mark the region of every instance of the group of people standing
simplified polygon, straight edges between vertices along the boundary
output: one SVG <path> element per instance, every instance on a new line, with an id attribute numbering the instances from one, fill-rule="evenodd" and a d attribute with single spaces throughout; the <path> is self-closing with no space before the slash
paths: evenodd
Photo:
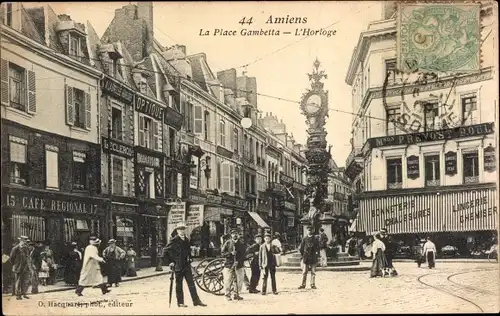
<path id="1" fill-rule="evenodd" d="M 12 267 L 13 278 L 12 291 L 12 295 L 17 297 L 18 300 L 29 299 L 27 295 L 29 286 L 31 285 L 31 293 L 36 294 L 39 290 L 38 288 L 39 284 L 46 285 L 54 284 L 56 277 L 56 266 L 54 262 L 53 253 L 50 245 L 50 241 L 42 242 L 36 242 L 30 241 L 28 237 L 24 236 L 20 236 L 17 243 L 12 249 L 9 255 L 3 263 L 9 263 Z"/>

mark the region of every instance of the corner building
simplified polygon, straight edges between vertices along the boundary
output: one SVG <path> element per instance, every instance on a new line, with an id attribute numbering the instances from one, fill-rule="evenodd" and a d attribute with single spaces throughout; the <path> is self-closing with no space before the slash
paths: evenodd
<path id="1" fill-rule="evenodd" d="M 353 182 L 353 200 L 358 209 L 356 228 L 369 234 L 384 227 L 393 235 L 407 244 L 412 244 L 416 239 L 431 235 L 439 251 L 443 246 L 450 245 L 458 247 L 460 253 L 466 255 L 476 248 L 488 247 L 495 238 L 499 223 L 496 158 L 498 150 L 498 88 L 494 80 L 498 67 L 497 56 L 490 55 L 483 59 L 481 70 L 476 73 L 458 75 L 455 82 L 451 76 L 439 75 L 437 79 L 428 79 L 426 85 L 418 84 L 418 73 L 413 78 L 396 72 L 396 15 L 393 9 L 384 10 L 382 20 L 371 22 L 366 31 L 361 34 L 350 63 L 345 82 L 352 86 L 352 111 L 357 114 L 352 125 L 352 151 L 346 162 L 346 173 Z M 497 8 L 491 4 L 481 6 L 482 29 L 482 52 L 496 52 L 497 33 L 492 24 Z"/>
<path id="2" fill-rule="evenodd" d="M 19 3 L 2 3 L 0 15 L 2 19 L 1 73 L 2 201 L 2 218 L 3 252 L 8 253 L 20 235 L 25 235 L 33 241 L 50 241 L 55 261 L 58 265 L 57 276 L 62 277 L 64 268 L 61 262 L 69 243 L 75 241 L 82 247 L 88 244 L 88 238 L 91 234 L 103 238 L 107 205 L 107 200 L 102 197 L 100 183 L 100 169 L 101 163 L 99 125 L 99 84 L 100 72 L 91 66 L 86 46 L 87 28 L 64 14 L 57 15 L 49 5 L 26 9 Z"/>

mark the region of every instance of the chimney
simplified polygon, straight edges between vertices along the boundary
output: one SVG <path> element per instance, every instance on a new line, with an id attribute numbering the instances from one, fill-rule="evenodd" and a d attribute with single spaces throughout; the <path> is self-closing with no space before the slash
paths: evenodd
<path id="1" fill-rule="evenodd" d="M 147 26 L 147 30 L 148 36 L 147 41 L 148 47 L 152 47 L 154 38 L 154 34 L 153 29 L 154 25 L 153 20 L 153 2 L 148 2 L 150 1 L 145 2 L 139 1 L 137 5 L 137 17 L 142 20 L 146 22 Z"/>

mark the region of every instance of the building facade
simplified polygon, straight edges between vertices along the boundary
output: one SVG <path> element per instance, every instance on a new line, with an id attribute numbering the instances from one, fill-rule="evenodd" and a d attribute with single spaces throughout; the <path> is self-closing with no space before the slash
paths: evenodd
<path id="1" fill-rule="evenodd" d="M 489 239 L 498 228 L 496 155 L 498 148 L 498 136 L 495 132 L 496 119 L 498 115 L 498 92 L 494 77 L 497 65 L 495 57 L 483 59 L 481 72 L 459 75 L 455 78 L 445 75 L 401 74 L 396 69 L 396 26 L 395 13 L 392 9 L 385 12 L 382 20 L 370 23 L 367 30 L 361 34 L 347 73 L 346 82 L 352 86 L 353 112 L 357 114 L 352 125 L 352 151 L 346 162 L 346 174 L 351 178 L 355 195 L 354 204 L 358 209 L 357 229 L 369 234 L 384 227 L 392 234 L 410 244 L 417 236 L 432 235 L 438 248 L 450 244 L 459 247 L 461 253 L 465 253 L 470 244 L 480 244 Z M 492 29 L 493 6 L 489 5 L 481 7 L 481 16 L 485 34 L 491 33 L 482 43 L 482 51 L 495 51 L 494 44 L 497 39 L 496 30 Z"/>
<path id="2" fill-rule="evenodd" d="M 82 246 L 87 245 L 90 234 L 102 237 L 105 231 L 107 202 L 101 195 L 100 175 L 101 159 L 100 151 L 99 108 L 100 90 L 99 81 L 102 74 L 90 65 L 88 50 L 85 45 L 87 37 L 86 27 L 64 14 L 57 15 L 48 5 L 27 10 L 19 3 L 2 3 L 1 8 L 2 27 L 1 62 L 1 90 L 2 184 L 2 225 L 4 253 L 8 253 L 19 236 L 26 235 L 33 241 L 50 242 L 56 264 L 60 263 L 68 242 L 76 241 Z"/>

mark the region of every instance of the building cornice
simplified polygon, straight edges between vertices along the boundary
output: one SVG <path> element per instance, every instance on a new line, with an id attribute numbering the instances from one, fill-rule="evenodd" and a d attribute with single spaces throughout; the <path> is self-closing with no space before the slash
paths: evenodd
<path id="1" fill-rule="evenodd" d="M 30 50 L 39 55 L 49 60 L 63 65 L 74 70 L 96 78 L 102 78 L 102 73 L 98 70 L 89 66 L 79 62 L 65 55 L 58 53 L 43 45 L 35 41 L 30 39 L 22 34 L 14 30 L 9 28 L 2 24 L 1 27 L 1 33 L 3 38 L 12 41 L 13 45 L 19 44 L 24 48 Z"/>
<path id="2" fill-rule="evenodd" d="M 381 40 L 392 39 L 396 37 L 396 23 L 395 19 L 391 19 L 383 22 L 390 22 L 390 26 L 381 29 L 369 30 L 361 33 L 359 38 L 358 43 L 352 56 L 350 62 L 345 80 L 346 84 L 352 85 L 357 71 L 358 66 L 364 59 L 368 50 L 372 40 L 380 41 Z"/>
<path id="3" fill-rule="evenodd" d="M 472 74 L 466 74 L 459 77 L 458 76 L 454 84 L 454 77 L 450 76 L 443 78 L 436 82 L 432 82 L 425 85 L 416 84 L 418 83 L 393 85 L 386 87 L 385 92 L 385 97 L 391 97 L 405 95 L 411 95 L 416 87 L 418 86 L 419 93 L 443 89 L 451 88 L 453 85 L 458 86 L 466 85 L 482 81 L 493 79 L 493 67 L 482 68 L 480 72 Z M 353 121 L 352 127 L 355 127 L 359 119 L 363 114 L 373 99 L 379 99 L 384 97 L 384 90 L 383 86 L 368 88 L 361 103 L 357 114 Z"/>

